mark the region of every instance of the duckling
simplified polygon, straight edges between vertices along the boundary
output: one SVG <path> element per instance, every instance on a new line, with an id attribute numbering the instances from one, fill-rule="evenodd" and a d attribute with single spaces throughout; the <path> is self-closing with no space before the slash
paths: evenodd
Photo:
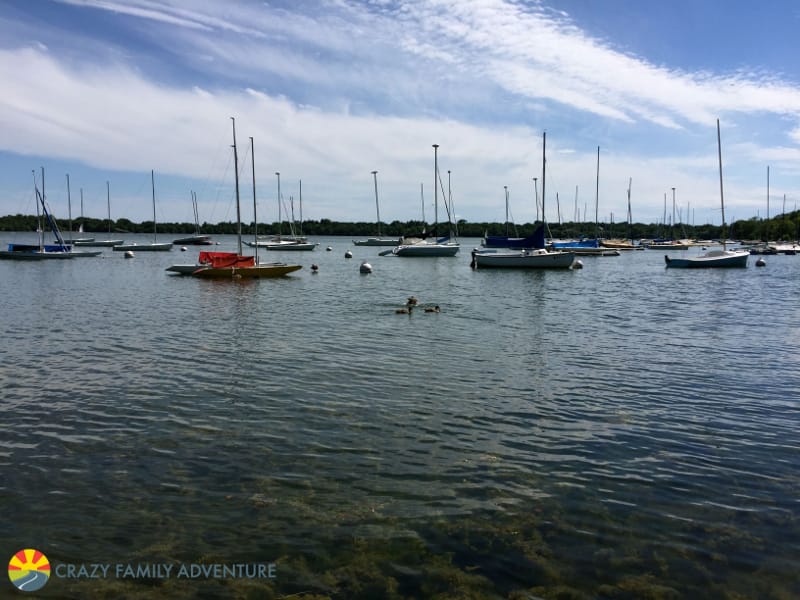
<path id="1" fill-rule="evenodd" d="M 407 305 L 409 306 L 413 306 L 417 305 L 418 301 L 416 297 L 414 296 L 410 296 L 407 300 Z"/>

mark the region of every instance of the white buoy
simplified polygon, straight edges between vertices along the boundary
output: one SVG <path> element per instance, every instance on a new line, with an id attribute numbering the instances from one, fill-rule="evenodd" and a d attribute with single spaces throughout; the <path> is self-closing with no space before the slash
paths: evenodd
<path id="1" fill-rule="evenodd" d="M 759 258 L 756 262 L 755 264 L 757 267 L 761 267 L 766 266 L 766 263 L 764 259 L 763 258 Z"/>
<path id="2" fill-rule="evenodd" d="M 363 261 L 360 266 L 360 273 L 365 274 L 367 274 L 372 273 L 373 269 L 371 265 L 371 264 L 366 261 Z"/>
<path id="3" fill-rule="evenodd" d="M 332 247 L 330 246 L 329 245 L 326 249 L 326 251 L 332 251 Z"/>
<path id="4" fill-rule="evenodd" d="M 347 252 L 346 250 L 344 257 L 350 259 L 348 258 L 352 258 L 352 252 L 348 250 Z"/>
<path id="5" fill-rule="evenodd" d="M 575 260 L 572 265 L 572 268 L 575 269 L 581 269 L 583 268 L 583 264 L 581 260 Z"/>
<path id="6" fill-rule="evenodd" d="M 133 251 L 129 250 L 126 250 L 124 254 L 124 258 L 128 259 L 129 258 L 134 258 L 134 254 Z"/>
<path id="7" fill-rule="evenodd" d="M 182 246 L 180 249 L 180 251 L 184 252 L 187 251 L 187 247 L 186 246 Z"/>

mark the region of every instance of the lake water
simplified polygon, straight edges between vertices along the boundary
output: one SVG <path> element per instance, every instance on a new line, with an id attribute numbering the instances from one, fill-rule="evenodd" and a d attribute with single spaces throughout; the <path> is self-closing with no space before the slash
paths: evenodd
<path id="1" fill-rule="evenodd" d="M 168 275 L 167 265 L 196 260 L 197 250 L 137 254 L 131 261 L 107 248 L 99 258 L 31 263 L 0 261 L 0 416 L 0 511 L 5 514 L 0 557 L 31 547 L 45 553 L 53 571 L 41 597 L 129 597 L 500 598 L 797 598 L 800 592 L 800 256 L 766 256 L 767 267 L 741 270 L 666 270 L 661 251 L 630 252 L 617 257 L 583 257 L 583 270 L 543 272 L 471 270 L 469 252 L 479 240 L 464 240 L 457 258 L 379 258 L 380 248 L 354 247 L 348 238 L 323 238 L 313 253 L 260 253 L 268 259 L 302 263 L 303 269 L 281 280 L 211 281 Z M 179 565 L 272 564 L 274 577 L 175 576 Z M 175 565 L 171 575 L 155 570 L 134 576 L 66 577 L 64 565 Z M 442 312 L 394 313 L 412 295 Z M 234 238 L 217 236 L 220 251 L 234 249 Z M 375 268 L 370 276 L 358 273 L 365 257 Z M 24 240 L 24 236 L 0 233 L 0 243 Z M 0 584 L 0 597 L 14 591 L 9 582 Z"/>

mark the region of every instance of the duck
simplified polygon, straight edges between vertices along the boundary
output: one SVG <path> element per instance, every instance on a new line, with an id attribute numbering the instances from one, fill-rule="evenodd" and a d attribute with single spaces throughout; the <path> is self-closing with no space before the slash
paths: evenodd
<path id="1" fill-rule="evenodd" d="M 433 307 L 427 307 L 423 310 L 427 313 L 438 313 L 440 312 L 440 308 L 437 304 Z"/>

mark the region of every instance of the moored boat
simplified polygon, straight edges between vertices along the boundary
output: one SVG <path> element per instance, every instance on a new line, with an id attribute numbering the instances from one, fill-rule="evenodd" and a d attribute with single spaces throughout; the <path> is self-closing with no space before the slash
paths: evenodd
<path id="1" fill-rule="evenodd" d="M 725 238 L 722 239 L 723 250 L 712 250 L 700 255 L 681 258 L 675 258 L 665 255 L 666 267 L 673 268 L 729 268 L 746 267 L 750 251 L 743 249 L 727 250 Z M 717 133 L 719 166 L 720 198 L 723 236 L 726 235 L 722 166 L 720 128 L 719 119 L 717 119 Z"/>
<path id="2" fill-rule="evenodd" d="M 259 263 L 257 257 L 257 250 L 255 256 L 243 256 L 242 251 L 241 220 L 238 168 L 238 156 L 235 131 L 235 121 L 232 116 L 234 164 L 237 217 L 237 232 L 238 252 L 200 252 L 197 269 L 191 272 L 192 276 L 204 279 L 227 279 L 231 280 L 244 279 L 273 278 L 280 277 L 300 269 L 301 265 L 278 262 L 266 263 Z M 251 136 L 251 152 L 253 184 L 254 219 L 256 222 L 256 193 L 253 139 Z M 185 274 L 189 267 L 184 265 L 174 265 L 166 270 L 168 271 Z"/>

